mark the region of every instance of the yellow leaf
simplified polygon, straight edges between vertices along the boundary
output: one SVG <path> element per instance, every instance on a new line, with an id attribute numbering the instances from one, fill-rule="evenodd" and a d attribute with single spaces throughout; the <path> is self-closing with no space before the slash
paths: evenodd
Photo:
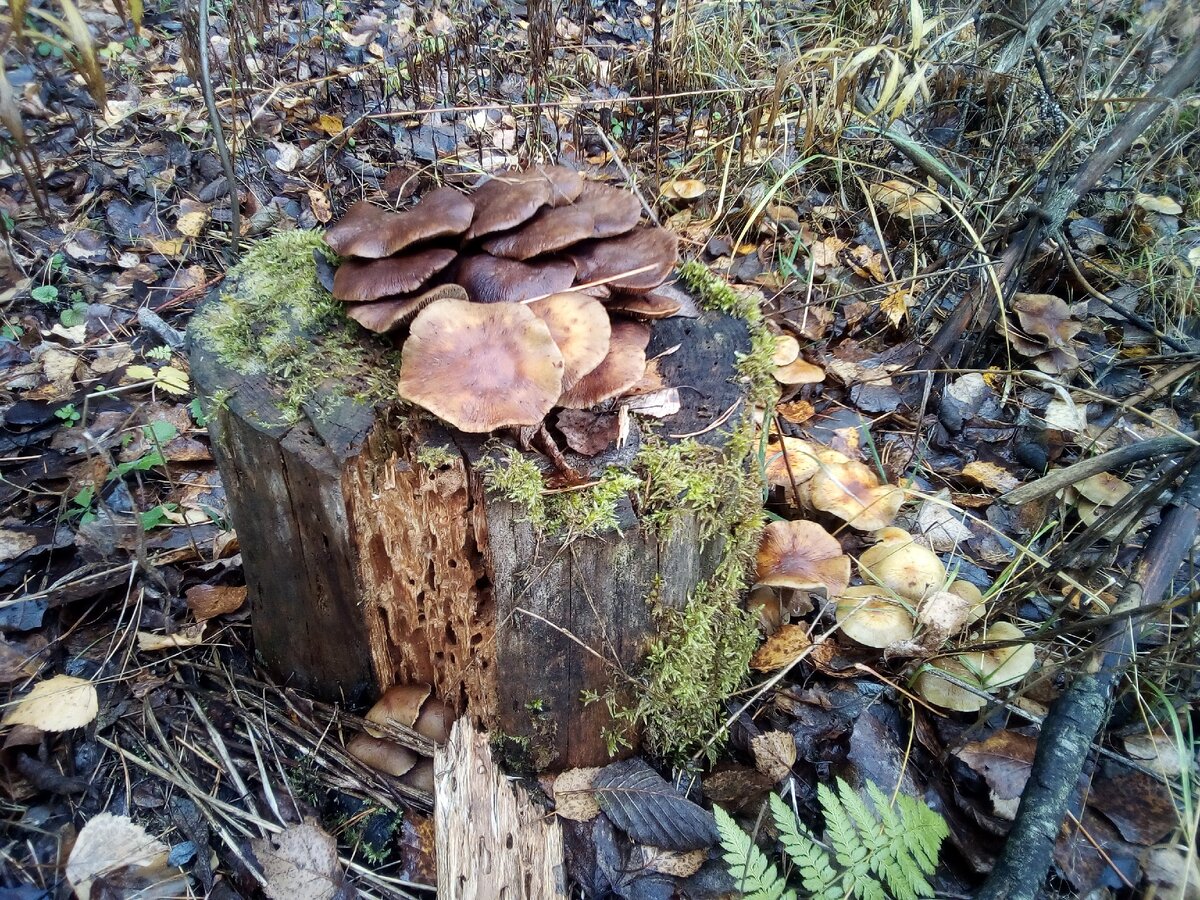
<path id="1" fill-rule="evenodd" d="M 12 708 L 2 721 L 4 725 L 27 725 L 49 732 L 57 732 L 82 727 L 93 721 L 98 713 L 98 699 L 96 690 L 90 681 L 65 675 L 58 675 L 38 684 Z"/>
<path id="2" fill-rule="evenodd" d="M 897 327 L 905 317 L 909 308 L 913 307 L 914 299 L 910 290 L 897 290 L 888 294 L 881 303 L 881 309 L 887 316 L 893 327 Z"/>
<path id="3" fill-rule="evenodd" d="M 333 136 L 340 134 L 344 129 L 344 124 L 342 119 L 335 115 L 325 113 L 320 115 L 317 125 L 320 130 L 328 135 Z"/>
<path id="4" fill-rule="evenodd" d="M 332 217 L 332 212 L 328 198 L 323 190 L 316 188 L 310 188 L 307 193 L 314 216 L 318 222 L 325 223 L 329 222 Z"/>
<path id="5" fill-rule="evenodd" d="M 189 390 L 189 379 L 187 373 L 177 368 L 170 366 L 165 366 L 157 372 L 157 386 L 169 393 L 175 395 L 186 395 Z"/>
<path id="6" fill-rule="evenodd" d="M 207 209 L 202 207 L 198 208 L 193 204 L 190 208 L 183 206 L 176 222 L 176 227 L 179 232 L 187 237 L 196 238 L 201 235 L 209 219 L 209 213 Z"/>
<path id="7" fill-rule="evenodd" d="M 127 367 L 126 374 L 130 379 L 137 381 L 142 381 L 155 379 L 155 374 L 154 370 L 147 366 L 141 365 Z"/>
<path id="8" fill-rule="evenodd" d="M 148 236 L 147 241 L 154 252 L 167 257 L 172 257 L 180 255 L 183 251 L 185 244 L 185 238 L 178 238 L 164 239 Z"/>

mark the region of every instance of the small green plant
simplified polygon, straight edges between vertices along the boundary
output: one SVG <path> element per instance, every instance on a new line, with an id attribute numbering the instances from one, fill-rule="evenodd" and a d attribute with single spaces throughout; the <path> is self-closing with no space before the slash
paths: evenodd
<path id="1" fill-rule="evenodd" d="M 31 294 L 32 298 L 40 303 L 49 305 L 57 302 L 59 298 L 59 291 L 57 286 L 49 284 L 45 284 L 32 289 Z"/>
<path id="2" fill-rule="evenodd" d="M 69 426 L 74 426 L 81 420 L 81 414 L 74 403 L 69 403 L 55 410 L 54 416 Z"/>
<path id="3" fill-rule="evenodd" d="M 829 849 L 821 844 L 777 794 L 770 797 L 772 813 L 786 857 L 795 867 L 806 893 L 820 900 L 889 900 L 918 900 L 935 896 L 927 878 L 936 870 L 941 844 L 950 831 L 943 818 L 920 800 L 900 794 L 893 805 L 881 788 L 869 781 L 865 785 L 874 810 L 841 778 L 837 779 L 837 793 L 824 784 L 818 786 L 818 795 L 825 818 Z M 747 900 L 794 900 L 797 895 L 783 874 L 719 806 L 714 809 L 725 861 Z"/>

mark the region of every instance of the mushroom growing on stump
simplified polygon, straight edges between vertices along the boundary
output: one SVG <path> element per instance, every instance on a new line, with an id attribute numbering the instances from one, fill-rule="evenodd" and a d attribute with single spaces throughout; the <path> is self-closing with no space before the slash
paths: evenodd
<path id="1" fill-rule="evenodd" d="M 438 189 L 403 213 L 358 203 L 320 239 L 306 232 L 280 233 L 251 254 L 208 300 L 196 317 L 191 369 L 201 397 L 228 397 L 211 411 L 213 443 L 239 536 L 254 613 L 255 646 L 268 668 L 302 691 L 347 703 L 369 702 L 394 683 L 429 684 L 446 709 L 525 740 L 536 767 L 603 764 L 609 757 L 604 735 L 621 726 L 605 703 L 583 705 L 583 693 L 606 694 L 615 669 L 639 672 L 664 626 L 653 610 L 680 610 L 709 585 L 732 583 L 745 573 L 738 528 L 749 523 L 742 506 L 752 385 L 739 376 L 738 361 L 752 352 L 752 324 L 716 308 L 718 299 L 665 284 L 676 264 L 677 239 L 646 224 L 636 195 L 557 166 L 484 178 L 474 189 Z M 270 306 L 284 322 L 252 320 L 249 339 L 262 345 L 254 371 L 225 354 L 225 325 Z M 679 459 L 715 484 L 704 496 L 730 498 L 715 509 L 669 487 Z M 367 731 L 355 746 L 365 756 L 378 753 L 387 737 Z M 391 752 L 373 757 L 390 772 L 410 766 L 412 757 Z M 285 341 L 289 369 L 303 376 L 293 379 L 268 354 Z M 331 292 L 341 299 L 346 320 L 328 315 Z M 288 273 L 263 305 L 263 283 Z M 572 468 L 581 476 L 575 485 L 557 477 Z M 744 625 L 733 607 L 727 625 Z M 612 647 L 597 657 L 584 647 Z"/>

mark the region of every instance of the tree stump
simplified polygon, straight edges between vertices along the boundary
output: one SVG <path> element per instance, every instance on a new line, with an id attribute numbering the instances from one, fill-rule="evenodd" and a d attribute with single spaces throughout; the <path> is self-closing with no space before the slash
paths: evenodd
<path id="1" fill-rule="evenodd" d="M 638 677 L 666 611 L 683 609 L 696 590 L 718 576 L 739 584 L 741 571 L 731 572 L 729 497 L 662 496 L 684 477 L 711 478 L 702 466 L 726 465 L 724 491 L 752 477 L 745 469 L 749 434 L 748 383 L 738 375 L 738 359 L 752 351 L 747 322 L 719 311 L 655 321 L 648 357 L 656 358 L 665 385 L 680 387 L 681 410 L 662 420 L 636 419 L 625 446 L 593 458 L 567 457 L 593 481 L 582 490 L 542 494 L 527 476 L 550 462 L 501 438 L 458 433 L 393 398 L 398 358 L 393 346 L 349 324 L 318 282 L 311 252 L 319 237 L 291 231 L 261 244 L 200 307 L 190 330 L 192 382 L 208 407 L 211 439 L 243 557 L 256 650 L 266 668 L 289 685 L 326 699 L 364 703 L 394 683 L 424 682 L 458 711 L 518 741 L 538 768 L 600 764 L 610 757 L 605 740 L 615 729 L 611 705 L 584 699 L 637 691 Z M 660 478 L 655 459 L 675 466 Z"/>

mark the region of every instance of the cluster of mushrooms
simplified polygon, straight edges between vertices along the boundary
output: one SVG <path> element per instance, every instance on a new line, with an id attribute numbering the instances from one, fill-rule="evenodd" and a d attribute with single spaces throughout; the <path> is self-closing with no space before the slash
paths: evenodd
<path id="1" fill-rule="evenodd" d="M 359 201 L 324 234 L 329 247 L 343 259 L 333 278 L 333 297 L 345 302 L 348 316 L 376 333 L 404 332 L 398 389 L 401 398 L 425 409 L 464 432 L 484 433 L 503 428 L 540 428 L 552 409 L 583 410 L 623 396 L 645 377 L 651 320 L 677 314 L 682 304 L 659 288 L 677 263 L 677 237 L 666 229 L 640 225 L 642 207 L 635 194 L 601 183 L 584 181 L 578 172 L 556 165 L 488 177 L 467 194 L 446 186 L 430 192 L 412 210 L 396 213 Z"/>
<path id="2" fill-rule="evenodd" d="M 929 702 L 946 709 L 975 712 L 985 704 L 987 691 L 1019 682 L 1035 665 L 1035 652 L 1016 625 L 997 621 L 970 635 L 970 640 L 993 649 L 945 655 L 946 645 L 981 624 L 987 610 L 980 588 L 965 580 L 952 580 L 940 556 L 892 524 L 904 499 L 903 490 L 881 483 L 870 469 L 835 450 L 784 437 L 767 463 L 769 480 L 799 493 L 802 507 L 838 518 L 857 530 L 872 532 L 873 544 L 860 554 L 857 565 L 860 584 L 851 585 L 852 562 L 839 541 L 815 520 L 774 521 L 765 529 L 757 558 L 757 579 L 748 605 L 770 626 L 783 616 L 780 592 L 817 592 L 826 597 L 840 634 L 861 646 L 885 651 L 886 656 L 927 660 L 913 686 Z"/>
<path id="3" fill-rule="evenodd" d="M 443 744 L 448 738 L 454 718 L 452 709 L 444 702 L 431 696 L 431 686 L 423 684 L 404 684 L 390 687 L 365 715 L 366 727 L 346 744 L 347 752 L 369 767 L 395 777 L 408 786 L 429 792 L 434 789 L 433 760 L 387 738 L 386 731 L 371 726 L 400 726 L 413 730 L 437 744 Z"/>

